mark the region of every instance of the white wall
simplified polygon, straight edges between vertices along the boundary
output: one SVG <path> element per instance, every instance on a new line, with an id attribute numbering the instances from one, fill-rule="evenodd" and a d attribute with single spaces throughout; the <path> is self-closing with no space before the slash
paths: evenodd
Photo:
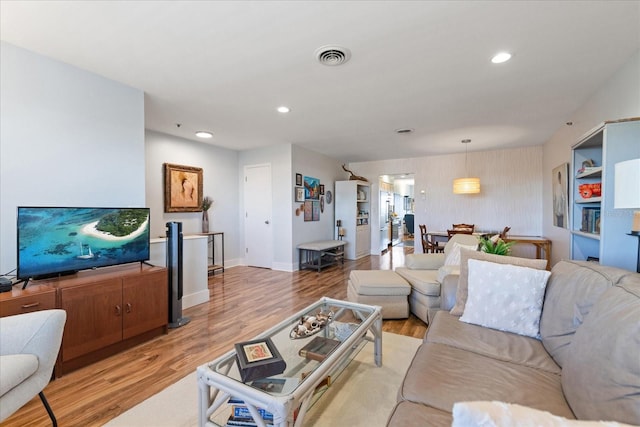
<path id="1" fill-rule="evenodd" d="M 166 222 L 173 221 L 183 222 L 183 234 L 194 234 L 202 232 L 202 212 L 164 213 L 164 185 L 163 164 L 168 163 L 203 168 L 203 195 L 211 197 L 214 202 L 209 211 L 210 231 L 220 231 L 225 233 L 225 267 L 241 264 L 241 258 L 238 229 L 239 190 L 238 185 L 238 152 L 153 131 L 147 131 L 145 135 L 146 179 L 146 205 L 151 208 L 151 232 L 153 237 L 166 236 Z M 216 254 L 220 254 L 221 239 L 216 239 Z"/>
<path id="2" fill-rule="evenodd" d="M 544 145 L 543 158 L 543 177 L 544 187 L 543 210 L 543 234 L 552 240 L 552 265 L 563 259 L 570 259 L 570 230 L 553 226 L 552 217 L 552 169 L 565 162 L 571 163 L 571 148 L 586 132 L 607 120 L 614 120 L 623 118 L 640 117 L 640 51 L 637 51 L 622 68 L 617 71 L 586 103 L 569 117 L 558 121 L 565 122 L 573 122 L 572 126 L 563 125 Z M 637 245 L 634 241 L 630 246 Z"/>
<path id="3" fill-rule="evenodd" d="M 298 267 L 299 254 L 296 247 L 301 243 L 324 240 L 335 240 L 336 229 L 334 220 L 335 216 L 335 205 L 333 199 L 330 204 L 326 202 L 326 195 L 329 190 L 335 195 L 335 181 L 348 179 L 348 175 L 341 169 L 341 164 L 338 160 L 298 146 L 293 146 L 293 170 L 290 178 L 291 198 L 289 205 L 293 221 L 293 240 L 291 246 L 293 265 L 295 271 Z M 319 179 L 321 184 L 325 186 L 325 195 L 324 212 L 321 212 L 319 221 L 304 221 L 304 214 L 295 215 L 296 208 L 301 206 L 302 202 L 295 202 L 295 195 L 293 190 L 295 186 L 295 173 Z"/>
<path id="4" fill-rule="evenodd" d="M 451 192 L 453 179 L 465 176 L 465 153 L 457 154 L 371 162 L 351 163 L 350 168 L 356 174 L 366 176 L 372 183 L 373 197 L 379 197 L 378 176 L 386 174 L 415 173 L 415 224 L 426 224 L 428 230 L 443 231 L 451 227 L 452 223 L 474 223 L 478 231 L 500 231 L 506 226 L 510 226 L 512 235 L 542 235 L 542 146 L 468 153 L 469 176 L 478 176 L 481 182 L 481 193 L 477 195 L 456 195 Z M 376 199 L 372 204 L 372 254 L 379 254 L 379 203 Z"/>
<path id="5" fill-rule="evenodd" d="M 16 268 L 16 207 L 20 205 L 51 206 L 82 206 L 145 207 L 144 148 L 144 97 L 141 91 L 3 42 L 0 51 L 0 275 Z"/>

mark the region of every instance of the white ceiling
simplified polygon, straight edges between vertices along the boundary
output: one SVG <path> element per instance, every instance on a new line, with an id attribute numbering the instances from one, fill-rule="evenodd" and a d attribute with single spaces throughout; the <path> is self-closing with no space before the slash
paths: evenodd
<path id="1" fill-rule="evenodd" d="M 465 151 L 460 139 L 471 138 L 470 151 L 543 144 L 640 47 L 640 1 L 104 1 L 0 1 L 2 40 L 145 91 L 146 128 L 190 139 L 196 130 L 211 130 L 214 134 L 211 145 L 240 150 L 285 143 L 295 144 L 349 162 L 420 156 Z M 314 50 L 330 43 L 350 48 L 352 59 L 341 67 L 327 67 L 316 62 Z M 502 49 L 513 53 L 513 60 L 496 66 L 489 59 Z M 292 111 L 285 116 L 275 111 L 279 105 L 288 105 Z M 397 128 L 415 128 L 411 135 L 395 135 Z"/>

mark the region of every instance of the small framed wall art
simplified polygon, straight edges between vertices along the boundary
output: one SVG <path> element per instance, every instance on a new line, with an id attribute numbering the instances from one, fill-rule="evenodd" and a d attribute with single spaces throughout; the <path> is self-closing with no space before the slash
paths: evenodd
<path id="1" fill-rule="evenodd" d="M 297 186 L 302 186 L 302 174 L 298 173 L 296 173 L 295 184 Z"/>
<path id="2" fill-rule="evenodd" d="M 305 198 L 305 194 L 304 189 L 303 187 L 295 187 L 295 202 L 304 202 Z"/>
<path id="3" fill-rule="evenodd" d="M 306 176 L 304 178 L 305 200 L 311 199 L 315 200 L 319 200 L 320 192 L 320 179 Z"/>
<path id="4" fill-rule="evenodd" d="M 164 166 L 164 212 L 198 212 L 202 211 L 203 190 L 203 169 L 201 168 L 165 163 Z"/>

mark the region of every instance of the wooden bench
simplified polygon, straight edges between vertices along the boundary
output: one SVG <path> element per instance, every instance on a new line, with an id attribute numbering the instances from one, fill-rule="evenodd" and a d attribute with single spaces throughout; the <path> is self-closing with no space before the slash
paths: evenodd
<path id="1" fill-rule="evenodd" d="M 313 269 L 320 272 L 322 268 L 334 265 L 341 261 L 344 265 L 344 246 L 347 242 L 340 240 L 326 240 L 299 244 L 297 247 L 299 251 L 299 270 L 308 269 Z"/>

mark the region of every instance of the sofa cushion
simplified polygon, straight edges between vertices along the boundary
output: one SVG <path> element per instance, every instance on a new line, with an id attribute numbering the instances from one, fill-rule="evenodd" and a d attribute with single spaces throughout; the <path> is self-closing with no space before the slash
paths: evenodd
<path id="1" fill-rule="evenodd" d="M 430 324 L 424 341 L 443 344 L 500 360 L 530 367 L 556 374 L 560 374 L 560 369 L 544 348 L 540 340 L 532 338 L 460 322 L 458 317 L 444 311 L 438 311 L 435 315 L 434 321 Z"/>
<path id="2" fill-rule="evenodd" d="M 0 355 L 0 396 L 2 396 L 15 387 L 23 382 L 37 371 L 38 367 L 38 357 L 32 354 L 13 354 L 9 355 Z"/>
<path id="3" fill-rule="evenodd" d="M 539 323 L 545 288 L 550 272 L 531 268 L 471 259 L 468 262 L 468 297 L 463 314 L 460 320 L 464 322 L 536 338 L 539 338 Z"/>
<path id="4" fill-rule="evenodd" d="M 569 345 L 577 328 L 581 325 L 596 300 L 609 288 L 623 277 L 632 273 L 628 271 L 610 267 L 603 267 L 596 263 L 583 261 L 560 261 L 553 268 L 547 286 L 545 300 L 540 322 L 540 332 L 544 346 L 560 366 L 564 365 Z"/>
<path id="5" fill-rule="evenodd" d="M 453 404 L 458 401 L 489 400 L 506 401 L 548 411 L 556 415 L 570 418 L 574 417 L 562 394 L 560 376 L 546 371 L 495 359 L 439 343 L 427 342 L 419 347 L 402 384 L 399 394 L 402 399 L 430 406 L 445 411 L 452 411 Z"/>
<path id="6" fill-rule="evenodd" d="M 557 427 L 632 427 L 631 425 L 614 422 L 586 421 L 570 420 L 563 417 L 556 416 L 546 411 L 542 411 L 520 405 L 494 401 L 477 401 L 473 402 L 459 402 L 454 405 L 453 412 L 453 422 L 450 427 L 517 427 L 534 426 Z"/>
<path id="7" fill-rule="evenodd" d="M 440 296 L 440 284 L 437 279 L 438 274 L 437 270 L 412 270 L 407 268 L 399 267 L 394 270 L 407 281 L 414 289 L 414 290 L 424 295 L 435 296 Z"/>
<path id="8" fill-rule="evenodd" d="M 410 254 L 405 257 L 405 266 L 410 269 L 432 270 L 436 270 L 444 264 L 445 256 L 443 253 L 427 254 L 429 253 L 415 254 Z"/>
<path id="9" fill-rule="evenodd" d="M 544 260 L 523 258 L 490 254 L 483 252 L 474 251 L 462 249 L 461 254 L 460 276 L 458 286 L 456 293 L 456 303 L 450 313 L 459 316 L 463 314 L 468 294 L 468 259 L 474 259 L 503 264 L 508 264 L 533 268 L 544 270 L 548 261 Z"/>
<path id="10" fill-rule="evenodd" d="M 463 249 L 472 250 L 476 250 L 477 246 L 477 243 L 470 245 L 464 245 L 455 241 L 454 241 L 445 256 L 444 265 L 452 265 L 459 266 L 461 261 L 460 254 L 460 250 Z"/>
<path id="11" fill-rule="evenodd" d="M 438 271 L 437 276 L 437 280 L 441 285 L 444 281 L 444 278 L 449 275 L 459 275 L 460 273 L 460 265 L 459 263 L 456 265 L 445 265 L 439 268 Z"/>
<path id="12" fill-rule="evenodd" d="M 427 406 L 407 401 L 400 401 L 393 410 L 387 423 L 387 427 L 427 426 L 432 427 L 450 427 L 452 422 L 452 413 L 440 410 Z"/>
<path id="13" fill-rule="evenodd" d="M 605 419 L 640 425 L 640 274 L 622 278 L 619 284 L 607 290 L 595 304 L 581 326 L 577 330 L 567 351 L 562 373 L 562 383 L 566 398 L 578 418 L 592 420 Z"/>
<path id="14" fill-rule="evenodd" d="M 396 272 L 388 270 L 354 270 L 350 272 L 349 281 L 358 295 L 366 295 L 405 296 L 410 294 L 411 290 L 411 286 L 399 275 Z"/>

